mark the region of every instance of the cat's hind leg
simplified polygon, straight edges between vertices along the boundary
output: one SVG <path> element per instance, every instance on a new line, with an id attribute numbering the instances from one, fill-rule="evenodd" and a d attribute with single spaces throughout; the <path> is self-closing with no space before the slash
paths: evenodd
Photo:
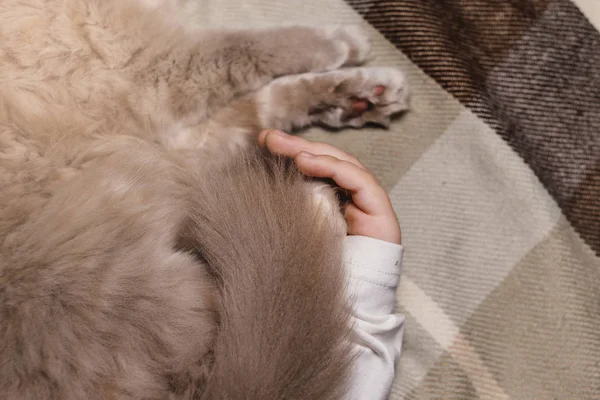
<path id="1" fill-rule="evenodd" d="M 138 103 L 152 103 L 163 109 L 168 106 L 178 118 L 184 118 L 188 121 L 197 122 L 211 117 L 213 113 L 235 98 L 259 89 L 274 79 L 285 75 L 329 71 L 342 67 L 362 64 L 370 54 L 370 41 L 360 28 L 353 26 L 314 27 L 308 26 L 288 26 L 262 29 L 198 31 L 175 37 L 159 38 L 135 58 L 128 67 L 137 78 L 140 85 L 148 89 Z M 166 102 L 150 101 L 154 93 L 161 93 Z"/>

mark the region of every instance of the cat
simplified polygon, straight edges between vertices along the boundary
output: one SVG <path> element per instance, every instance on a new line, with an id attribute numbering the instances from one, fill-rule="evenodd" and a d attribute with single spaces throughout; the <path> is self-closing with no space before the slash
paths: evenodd
<path id="1" fill-rule="evenodd" d="M 331 187 L 304 179 L 290 162 L 262 153 L 253 142 L 261 128 L 292 130 L 316 124 L 334 128 L 389 124 L 390 118 L 407 108 L 408 90 L 403 74 L 396 69 L 360 67 L 369 58 L 370 42 L 361 29 L 353 26 L 285 26 L 261 29 L 201 30 L 185 23 L 183 1 L 101 0 L 2 0 L 0 7 L 0 398 L 19 399 L 343 399 L 352 367 L 349 311 L 341 253 L 346 226 Z"/>

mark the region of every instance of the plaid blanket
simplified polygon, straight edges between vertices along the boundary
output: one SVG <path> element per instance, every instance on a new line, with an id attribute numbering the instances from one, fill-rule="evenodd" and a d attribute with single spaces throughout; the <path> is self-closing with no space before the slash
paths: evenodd
<path id="1" fill-rule="evenodd" d="M 402 226 L 406 253 L 402 280 L 398 293 L 398 308 L 407 318 L 403 352 L 390 399 L 600 399 L 600 33 L 600 7 L 595 0 L 477 0 L 206 0 L 197 5 L 198 23 L 223 26 L 266 25 L 281 23 L 359 23 L 373 36 L 375 65 L 397 66 L 405 71 L 412 90 L 411 111 L 393 124 L 390 130 L 347 130 L 333 135 L 314 128 L 306 136 L 331 143 L 358 155 L 388 189 Z"/>

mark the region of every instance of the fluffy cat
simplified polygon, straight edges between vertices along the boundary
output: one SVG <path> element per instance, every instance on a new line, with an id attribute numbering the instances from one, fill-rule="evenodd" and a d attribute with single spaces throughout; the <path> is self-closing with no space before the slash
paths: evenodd
<path id="1" fill-rule="evenodd" d="M 263 126 L 289 130 L 313 124 L 359 127 L 370 121 L 385 126 L 393 114 L 406 109 L 406 87 L 401 72 L 383 68 L 343 68 L 362 64 L 370 52 L 367 37 L 356 27 L 325 27 L 291 26 L 257 30 L 198 30 L 184 24 L 182 1 L 86 0 L 3 0 L 0 4 L 0 398 L 13 399 L 343 399 L 352 358 L 347 339 L 351 329 L 340 250 L 346 228 L 330 188 L 308 182 L 288 163 L 262 154 L 253 146 L 254 136 Z"/>

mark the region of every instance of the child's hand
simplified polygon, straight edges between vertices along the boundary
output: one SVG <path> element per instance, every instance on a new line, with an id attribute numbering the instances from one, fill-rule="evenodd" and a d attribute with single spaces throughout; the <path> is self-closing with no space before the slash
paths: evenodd
<path id="1" fill-rule="evenodd" d="M 345 207 L 345 217 L 350 235 L 365 236 L 397 244 L 401 244 L 401 233 L 397 217 L 391 205 L 388 195 L 375 178 L 356 158 L 328 144 L 309 141 L 300 137 L 288 135 L 282 132 L 273 130 L 264 130 L 259 134 L 258 141 L 259 145 L 265 147 L 272 153 L 292 157 L 301 171 L 310 176 L 333 179 L 341 188 L 346 190 L 351 194 L 352 202 Z"/>

